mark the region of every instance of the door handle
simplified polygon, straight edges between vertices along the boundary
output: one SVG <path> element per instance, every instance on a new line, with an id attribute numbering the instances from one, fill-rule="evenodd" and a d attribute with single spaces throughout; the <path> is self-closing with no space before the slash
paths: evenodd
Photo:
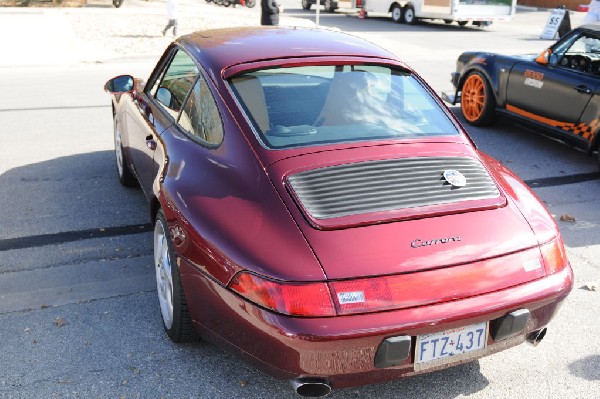
<path id="1" fill-rule="evenodd" d="M 588 87 L 585 85 L 580 85 L 573 88 L 578 92 L 584 94 L 591 94 L 592 92 L 592 90 Z"/>
<path id="2" fill-rule="evenodd" d="M 146 138 L 146 144 L 148 148 L 154 151 L 155 149 L 156 151 L 157 143 L 152 135 L 148 135 Z"/>

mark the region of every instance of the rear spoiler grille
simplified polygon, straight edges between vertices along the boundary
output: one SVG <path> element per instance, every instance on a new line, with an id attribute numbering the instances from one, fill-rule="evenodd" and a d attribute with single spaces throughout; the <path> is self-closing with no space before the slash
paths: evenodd
<path id="1" fill-rule="evenodd" d="M 320 220 L 377 212 L 399 210 L 461 202 L 465 201 L 498 198 L 500 193 L 496 185 L 480 162 L 475 159 L 463 157 L 419 157 L 361 162 L 327 167 L 301 172 L 288 177 L 288 182 L 304 209 L 312 218 Z M 446 170 L 456 170 L 466 178 L 466 185 L 458 188 L 447 182 L 443 175 Z"/>

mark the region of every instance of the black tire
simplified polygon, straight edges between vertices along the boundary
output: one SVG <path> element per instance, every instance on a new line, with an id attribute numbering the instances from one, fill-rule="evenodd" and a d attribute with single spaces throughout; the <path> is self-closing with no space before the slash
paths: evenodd
<path id="1" fill-rule="evenodd" d="M 474 21 L 473 24 L 475 26 L 483 29 L 491 25 L 493 21 Z"/>
<path id="2" fill-rule="evenodd" d="M 324 6 L 325 10 L 332 13 L 335 12 L 336 8 L 337 8 L 336 4 L 334 0 L 324 0 Z"/>
<path id="3" fill-rule="evenodd" d="M 417 24 L 418 20 L 415 15 L 415 11 L 413 6 L 409 3 L 410 4 L 406 4 L 403 10 L 402 15 L 402 19 L 404 23 L 411 25 Z"/>
<path id="4" fill-rule="evenodd" d="M 246 0 L 245 5 L 246 3 L 246 7 L 251 8 L 255 7 L 256 3 L 256 0 Z"/>
<path id="5" fill-rule="evenodd" d="M 402 23 L 403 21 L 403 13 L 402 9 L 399 4 L 394 4 L 391 11 L 391 17 L 393 22 L 396 23 Z"/>
<path id="6" fill-rule="evenodd" d="M 174 342 L 190 342 L 198 339 L 198 335 L 194 329 L 183 290 L 177 264 L 172 241 L 166 220 L 162 210 L 159 210 L 156 216 L 154 234 L 154 261 L 160 309 L 165 331 L 169 337 Z"/>
<path id="7" fill-rule="evenodd" d="M 466 26 L 468 22 L 469 21 L 458 21 L 458 23 L 457 21 L 458 25 L 462 27 L 462 26 Z"/>
<path id="8" fill-rule="evenodd" d="M 475 126 L 488 126 L 493 124 L 496 119 L 496 98 L 487 78 L 481 72 L 473 71 L 466 76 L 461 88 L 461 111 L 467 122 Z"/>
<path id="9" fill-rule="evenodd" d="M 450 24 L 454 21 L 450 19 L 449 19 L 445 19 L 443 20 L 445 24 Z"/>
<path id="10" fill-rule="evenodd" d="M 310 0 L 302 0 L 302 7 L 304 10 L 308 10 L 310 9 L 312 4 L 308 1 Z"/>
<path id="11" fill-rule="evenodd" d="M 119 8 L 121 7 L 124 1 L 125 0 L 113 0 L 113 3 L 114 7 Z"/>
<path id="12" fill-rule="evenodd" d="M 117 119 L 115 115 L 113 115 L 114 142 L 115 146 L 115 154 L 118 177 L 121 184 L 126 187 L 135 187 L 138 183 L 136 178 L 129 168 L 129 164 L 126 153 L 124 152 L 121 140 L 121 136 L 119 128 Z"/>

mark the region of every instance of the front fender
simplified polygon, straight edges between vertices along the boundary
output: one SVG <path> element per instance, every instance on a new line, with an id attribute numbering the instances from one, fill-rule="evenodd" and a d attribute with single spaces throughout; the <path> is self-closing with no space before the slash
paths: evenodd
<path id="1" fill-rule="evenodd" d="M 457 62 L 457 71 L 459 75 L 457 82 L 456 96 L 460 93 L 468 75 L 474 71 L 480 72 L 487 80 L 490 85 L 498 106 L 504 106 L 506 99 L 506 89 L 509 75 L 512 67 L 517 61 L 515 58 L 496 54 L 477 52 L 462 53 Z"/>

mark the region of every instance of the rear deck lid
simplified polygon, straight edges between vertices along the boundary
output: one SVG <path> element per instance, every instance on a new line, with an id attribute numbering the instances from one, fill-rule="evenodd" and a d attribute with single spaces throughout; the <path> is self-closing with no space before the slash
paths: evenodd
<path id="1" fill-rule="evenodd" d="M 460 265 L 498 257 L 536 247 L 538 242 L 528 223 L 512 202 L 508 201 L 473 149 L 462 144 L 430 143 L 396 145 L 383 148 L 357 148 L 306 155 L 277 162 L 269 168 L 269 173 L 282 197 L 323 267 L 328 279 L 342 279 L 408 273 Z"/>

